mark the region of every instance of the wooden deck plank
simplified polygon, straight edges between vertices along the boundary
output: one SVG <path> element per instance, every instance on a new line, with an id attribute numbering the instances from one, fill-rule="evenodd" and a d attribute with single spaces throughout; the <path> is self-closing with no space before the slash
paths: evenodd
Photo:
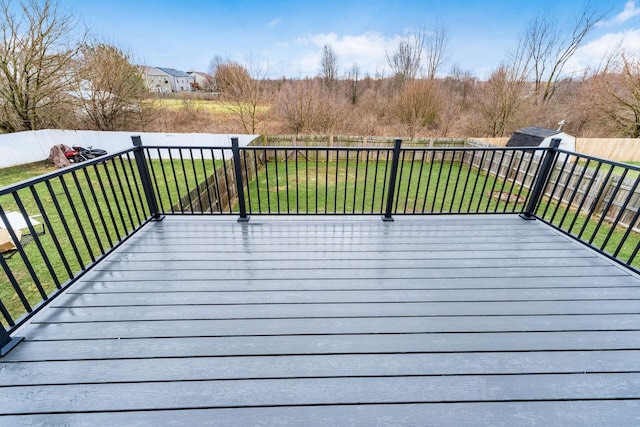
<path id="1" fill-rule="evenodd" d="M 206 426 L 271 425 L 308 426 L 313 427 L 365 425 L 401 425 L 405 426 L 438 425 L 474 426 L 482 425 L 493 426 L 545 426 L 582 427 L 586 425 L 601 426 L 607 425 L 620 426 L 637 425 L 640 421 L 640 401 L 634 400 L 614 401 L 590 401 L 533 402 L 486 402 L 370 405 L 279 407 L 143 411 L 100 413 L 74 413 L 1 417 L 0 421 L 12 426 L 52 425 L 120 425 L 137 426 L 160 425 L 182 425 L 188 420 L 191 425 Z"/>
<path id="2" fill-rule="evenodd" d="M 305 290 L 293 291 L 267 291 L 209 292 L 141 293 L 67 293 L 52 303 L 52 307 L 121 306 L 126 305 L 164 305 L 169 303 L 173 305 L 258 304 L 353 303 L 430 302 L 448 302 L 471 301 L 475 302 L 526 301 L 617 300 L 640 300 L 640 287 L 632 288 L 537 289 L 533 290 L 524 289 L 440 290 L 372 290 L 314 291 Z"/>
<path id="3" fill-rule="evenodd" d="M 614 300 L 616 301 L 591 301 L 495 302 L 480 304 L 472 302 L 426 303 L 368 303 L 356 304 L 352 303 L 328 304 L 271 304 L 241 305 L 177 305 L 147 306 L 143 309 L 137 306 L 101 307 L 51 308 L 38 317 L 38 321 L 55 322 L 103 321 L 156 320 L 195 319 L 246 319 L 349 317 L 445 316 L 489 316 L 611 314 L 638 314 L 640 309 L 638 301 Z"/>
<path id="4" fill-rule="evenodd" d="M 312 335 L 242 336 L 218 337 L 187 337 L 87 340 L 41 341 L 25 340 L 5 358 L 5 362 L 21 360 L 30 361 L 86 359 L 123 358 L 184 357 L 271 355 L 398 353 L 423 353 L 527 351 L 598 350 L 640 350 L 640 331 L 568 331 L 559 332 L 450 333 Z"/>
<path id="5" fill-rule="evenodd" d="M 216 252 L 221 253 L 266 253 L 293 252 L 297 253 L 308 252 L 316 253 L 329 252 L 339 254 L 353 252 L 359 253 L 374 252 L 384 252 L 388 250 L 394 252 L 409 252 L 413 249 L 425 251 L 424 247 L 402 243 L 393 243 L 387 242 L 383 245 L 373 246 L 369 243 L 358 245 L 354 244 L 350 245 L 333 246 L 328 244 L 324 245 L 318 245 L 305 242 L 296 245 L 292 245 L 284 241 L 277 245 L 270 244 L 258 245 L 252 245 L 249 252 L 246 244 L 232 242 L 221 246 L 218 241 L 186 242 L 180 238 L 176 240 L 164 242 L 160 245 L 156 244 L 145 244 L 143 239 L 136 244 L 130 243 L 122 247 L 123 251 L 138 253 L 207 253 Z M 515 253 L 525 251 L 552 251 L 558 249 L 576 249 L 575 243 L 557 238 L 542 242 L 501 242 L 493 241 L 489 235 L 484 242 L 478 242 L 473 245 L 474 250 L 470 254 L 494 250 L 509 250 Z M 425 250 L 440 250 L 444 252 L 464 252 L 469 253 L 469 245 L 463 242 L 459 243 L 452 243 L 443 241 L 429 245 L 430 249 Z"/>
<path id="6" fill-rule="evenodd" d="M 426 303 L 375 303 L 303 304 L 210 305 L 171 305 L 169 301 L 164 306 L 147 306 L 143 309 L 138 306 L 100 307 L 51 308 L 38 317 L 38 321 L 55 322 L 103 321 L 156 320 L 195 319 L 245 319 L 352 317 L 442 316 L 501 316 L 620 314 L 632 314 L 637 315 L 640 310 L 638 301 L 614 300 L 616 301 L 596 301 L 490 302 L 479 304 L 472 302 Z"/>
<path id="7" fill-rule="evenodd" d="M 385 317 L 353 318 L 309 318 L 213 320 L 180 320 L 97 322 L 89 320 L 70 323 L 41 323 L 33 322 L 27 333 L 31 340 L 46 339 L 52 340 L 166 337 L 240 336 L 247 335 L 361 334 L 374 333 L 427 333 L 520 332 L 604 331 L 640 331 L 640 315 L 629 315 L 499 316 Z"/>
<path id="8" fill-rule="evenodd" d="M 437 245 L 445 240 L 451 244 L 470 244 L 486 242 L 489 237 L 495 245 L 501 245 L 507 243 L 552 243 L 557 240 L 559 236 L 533 234 L 524 236 L 518 235 L 493 236 L 489 234 L 477 236 L 462 236 L 454 238 L 422 236 L 418 234 L 397 237 L 392 234 L 391 236 L 348 237 L 323 236 L 319 237 L 301 236 L 293 238 L 281 237 L 289 247 L 303 246 L 308 247 L 343 247 L 348 248 L 352 247 L 383 248 L 387 245 Z M 243 242 L 250 247 L 277 246 L 276 240 L 267 236 L 254 237 L 247 235 L 239 235 L 234 238 L 215 237 L 215 234 L 210 237 L 200 235 L 177 237 L 166 236 L 168 237 L 143 236 L 132 238 L 127 246 L 135 248 L 139 239 L 146 245 L 163 245 L 182 244 L 186 241 L 195 244 L 214 244 L 222 249 L 229 245 L 234 247 Z"/>
<path id="9" fill-rule="evenodd" d="M 202 272 L 223 270 L 227 271 L 236 270 L 248 271 L 263 270 L 315 270 L 319 271 L 342 270 L 376 270 L 383 269 L 387 270 L 436 269 L 443 269 L 524 268 L 581 267 L 611 267 L 605 260 L 595 256 L 589 258 L 585 257 L 577 258 L 522 258 L 506 259 L 502 258 L 489 260 L 483 259 L 467 259 L 409 260 L 344 260 L 340 259 L 326 260 L 297 260 L 285 259 L 260 262 L 231 260 L 209 261 L 205 263 L 201 261 L 143 261 L 129 260 L 117 263 L 104 262 L 94 271 L 193 271 Z"/>
<path id="10" fill-rule="evenodd" d="M 602 288 L 615 287 L 634 288 L 638 286 L 637 278 L 627 275 L 621 276 L 598 276 L 590 277 L 582 276 L 548 277 L 541 281 L 538 277 L 523 277 L 513 278 L 495 277 L 490 280 L 479 280 L 475 278 L 407 278 L 400 280 L 387 280 L 379 278 L 371 278 L 364 280 L 357 278 L 324 278 L 314 279 L 310 278 L 290 280 L 282 279 L 217 280 L 213 278 L 187 280 L 183 279 L 169 280 L 111 280 L 107 281 L 94 278 L 83 278 L 83 281 L 74 286 L 73 290 L 79 293 L 151 292 L 258 291 L 318 290 L 374 290 L 385 289 L 428 290 L 451 289 L 502 289 L 589 288 Z"/>
<path id="11" fill-rule="evenodd" d="M 639 277 L 538 222 L 511 216 L 455 217 L 397 217 L 394 223 L 382 223 L 378 217 L 255 217 L 246 225 L 230 217 L 167 217 L 163 222 L 149 224 L 18 331 L 26 338 L 0 362 L 0 424 L 58 423 L 113 424 L 185 423 L 231 425 L 265 423 L 327 425 L 393 423 L 422 425 L 426 419 L 437 424 L 638 424 L 640 405 L 640 283 Z"/>
<path id="12" fill-rule="evenodd" d="M 478 251 L 470 253 L 463 251 L 420 250 L 390 251 L 377 250 L 352 252 L 353 251 L 315 251 L 311 252 L 289 251 L 263 251 L 257 258 L 256 253 L 219 251 L 209 248 L 208 252 L 169 252 L 159 249 L 153 252 L 127 251 L 120 250 L 116 256 L 104 261 L 110 263 L 132 261 L 136 262 L 149 261 L 232 261 L 237 262 L 248 261 L 263 263 L 285 259 L 310 260 L 331 260 L 335 259 L 346 260 L 412 260 L 417 261 L 451 259 L 459 259 L 461 252 L 465 252 L 466 257 L 472 259 L 481 259 L 487 261 L 497 259 L 512 259 L 518 256 L 511 250 L 496 250 Z M 583 250 L 569 248 L 567 249 L 554 249 L 553 254 L 547 249 L 534 250 L 527 253 L 528 258 L 544 259 L 565 258 L 595 258 L 594 254 L 586 254 Z"/>
<path id="13" fill-rule="evenodd" d="M 8 415 L 33 413 L 35 407 L 40 412 L 56 412 L 62 407 L 71 412 L 102 410 L 111 411 L 150 409 L 219 408 L 308 405 L 403 403 L 487 402 L 516 401 L 614 399 L 640 399 L 640 374 L 635 373 L 619 374 L 549 374 L 518 376 L 488 376 L 372 377 L 250 380 L 181 382 L 132 383 L 120 384 L 83 384 L 55 386 L 55 393 L 50 386 L 18 386 L 6 388 L 0 401 L 0 412 Z"/>
<path id="14" fill-rule="evenodd" d="M 483 268 L 472 267 L 466 268 L 440 268 L 387 269 L 383 268 L 363 269 L 304 270 L 290 269 L 271 270 L 267 269 L 259 270 L 210 270 L 209 275 L 205 274 L 206 270 L 160 270 L 139 268 L 133 271 L 121 270 L 94 270 L 88 276 L 94 280 L 110 280 L 114 279 L 139 280 L 184 280 L 201 279 L 210 277 L 220 280 L 244 280 L 254 278 L 265 280 L 283 279 L 336 278 L 382 279 L 433 278 L 484 278 L 507 277 L 517 278 L 522 277 L 561 277 L 626 276 L 627 274 L 613 266 L 563 267 L 552 267 L 548 268 L 532 267 L 511 267 L 497 268 L 489 266 Z"/>
<path id="15" fill-rule="evenodd" d="M 189 231 L 153 229 L 132 237 L 128 245 L 135 245 L 137 241 L 153 242 L 159 240 L 170 240 L 221 241 L 223 245 L 225 240 L 238 238 L 256 244 L 267 244 L 276 239 L 285 239 L 291 244 L 299 244 L 306 240 L 315 243 L 326 243 L 331 239 L 331 244 L 379 242 L 383 236 L 391 242 L 403 242 L 408 240 L 412 242 L 447 241 L 457 241 L 481 238 L 490 236 L 500 241 L 520 242 L 525 241 L 551 241 L 557 238 L 551 231 L 541 231 L 536 229 L 522 230 L 516 233 L 514 228 L 502 227 L 498 228 L 449 230 L 445 229 L 431 230 L 411 230 L 401 229 L 391 234 L 382 229 L 375 232 L 363 232 L 359 230 L 337 230 L 331 231 L 323 230 L 287 229 L 271 230 L 256 229 L 249 223 L 246 228 L 232 233 L 215 230 L 197 230 Z"/>
<path id="16" fill-rule="evenodd" d="M 0 386 L 111 383 L 170 381 L 288 378 L 353 377 L 386 376 L 488 375 L 528 374 L 555 373 L 576 374 L 640 372 L 640 350 L 614 352 L 608 351 L 510 352 L 492 353 L 404 354 L 325 355 L 242 357 L 218 357 L 84 360 L 34 362 L 15 362 L 5 364 L 0 379 Z"/>

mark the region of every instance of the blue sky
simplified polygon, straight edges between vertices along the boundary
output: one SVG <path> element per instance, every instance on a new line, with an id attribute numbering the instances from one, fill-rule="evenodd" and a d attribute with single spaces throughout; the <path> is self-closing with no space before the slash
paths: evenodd
<path id="1" fill-rule="evenodd" d="M 317 75 L 323 44 L 330 44 L 336 53 L 340 69 L 344 73 L 356 63 L 363 74 L 388 73 L 384 51 L 393 47 L 399 38 L 415 27 L 432 28 L 439 22 L 447 28 L 450 56 L 442 71 L 448 72 L 454 64 L 483 79 L 504 60 L 532 19 L 546 11 L 561 24 L 569 24 L 575 21 L 587 0 L 478 0 L 350 1 L 346 0 L 302 1 L 207 0 L 169 1 L 112 0 L 99 2 L 90 0 L 58 0 L 61 7 L 73 13 L 84 22 L 92 34 L 131 52 L 136 60 L 142 64 L 189 70 L 206 71 L 214 54 L 244 62 L 250 60 L 255 64 L 267 64 L 271 76 L 301 77 Z M 578 72 L 591 64 L 596 64 L 610 45 L 622 42 L 627 48 L 640 51 L 640 2 L 626 0 L 592 1 L 607 16 L 589 37 L 588 42 L 576 55 L 571 67 Z"/>

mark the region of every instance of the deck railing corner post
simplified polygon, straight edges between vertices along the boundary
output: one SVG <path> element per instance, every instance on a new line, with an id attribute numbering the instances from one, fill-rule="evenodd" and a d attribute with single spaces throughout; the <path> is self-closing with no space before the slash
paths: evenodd
<path id="1" fill-rule="evenodd" d="M 545 150 L 540 168 L 533 184 L 527 205 L 524 211 L 519 216 L 526 220 L 536 220 L 535 212 L 546 187 L 558 154 L 557 150 L 561 142 L 560 138 L 555 138 L 550 141 L 549 149 Z"/>
<path id="2" fill-rule="evenodd" d="M 3 325 L 0 325 L 0 357 L 4 357 L 7 354 L 20 342 L 25 338 L 21 337 L 11 337 Z"/>
<path id="3" fill-rule="evenodd" d="M 394 142 L 392 163 L 390 172 L 389 183 L 387 187 L 386 201 L 385 212 L 382 218 L 383 221 L 388 222 L 393 221 L 392 213 L 394 197 L 395 193 L 395 187 L 397 178 L 397 174 L 401 149 L 402 139 L 395 139 Z"/>
<path id="4" fill-rule="evenodd" d="M 242 174 L 242 165 L 240 155 L 239 141 L 237 137 L 232 137 L 231 140 L 233 156 L 233 160 L 235 173 L 236 191 L 240 216 L 237 222 L 249 222 L 249 217 L 247 214 L 244 191 L 244 182 Z"/>
<path id="5" fill-rule="evenodd" d="M 149 208 L 152 221 L 161 221 L 165 218 L 159 211 L 157 206 L 158 206 L 153 189 L 150 174 L 146 162 L 145 153 L 140 136 L 132 136 L 132 141 L 135 148 L 134 153 L 136 164 L 147 203 Z"/>

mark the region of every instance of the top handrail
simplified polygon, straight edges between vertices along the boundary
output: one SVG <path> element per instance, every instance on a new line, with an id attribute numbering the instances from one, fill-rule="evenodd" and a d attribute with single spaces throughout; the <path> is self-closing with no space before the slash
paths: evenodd
<path id="1" fill-rule="evenodd" d="M 581 159 L 594 161 L 609 165 L 624 167 L 630 170 L 639 171 L 640 173 L 640 165 L 636 165 L 619 161 L 607 159 L 591 155 L 576 152 L 564 149 L 558 148 L 555 151 L 560 154 L 565 154 L 571 156 L 576 156 L 581 158 Z"/>
<path id="2" fill-rule="evenodd" d="M 102 156 L 93 159 L 89 159 L 81 163 L 75 164 L 50 172 L 45 173 L 36 177 L 14 183 L 0 188 L 0 197 L 22 189 L 27 188 L 38 183 L 47 181 L 66 174 L 74 170 L 79 170 L 94 164 L 99 164 L 111 159 L 118 157 L 129 152 L 133 152 L 136 148 L 134 147 L 121 150 Z"/>

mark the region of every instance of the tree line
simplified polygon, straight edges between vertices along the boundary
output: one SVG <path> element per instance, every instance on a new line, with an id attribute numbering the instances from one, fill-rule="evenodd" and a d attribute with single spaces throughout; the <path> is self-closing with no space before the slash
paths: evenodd
<path id="1" fill-rule="evenodd" d="M 506 137 L 519 127 L 534 125 L 554 128 L 565 123 L 564 130 L 577 136 L 640 137 L 640 59 L 628 52 L 613 49 L 596 68 L 583 70 L 579 75 L 567 72 L 567 66 L 596 24 L 604 16 L 590 5 L 581 11 L 572 25 L 562 25 L 549 15 L 541 15 L 533 20 L 504 61 L 483 81 L 456 66 L 444 73 L 450 55 L 447 28 L 442 24 L 411 31 L 384 54 L 389 74 L 364 75 L 357 64 L 342 66 L 331 44 L 324 46 L 318 59 L 318 71 L 315 76 L 301 79 L 270 78 L 268 65 L 249 60 L 243 63 L 215 56 L 208 71 L 215 77 L 220 103 L 234 120 L 218 122 L 190 107 L 188 98 L 184 103 L 186 115 L 167 120 L 171 112 L 160 113 L 154 108 L 141 71 L 128 53 L 108 43 L 90 39 L 72 15 L 61 12 L 54 0 L 0 0 L 0 131 L 7 132 L 48 128 L 115 130 L 143 130 L 267 133 L 300 133 L 390 135 L 413 138 L 433 136 L 466 137 Z"/>
<path id="2" fill-rule="evenodd" d="M 80 32 L 81 25 L 72 14 L 62 12 L 53 0 L 27 0 L 17 3 L 7 0 L 1 0 L 0 6 L 0 130 L 5 133 L 46 128 L 117 130 L 128 127 L 143 126 L 150 121 L 149 112 L 143 107 L 143 101 L 148 95 L 143 77 L 137 67 L 133 65 L 129 54 L 108 43 L 90 39 L 85 32 Z"/>

